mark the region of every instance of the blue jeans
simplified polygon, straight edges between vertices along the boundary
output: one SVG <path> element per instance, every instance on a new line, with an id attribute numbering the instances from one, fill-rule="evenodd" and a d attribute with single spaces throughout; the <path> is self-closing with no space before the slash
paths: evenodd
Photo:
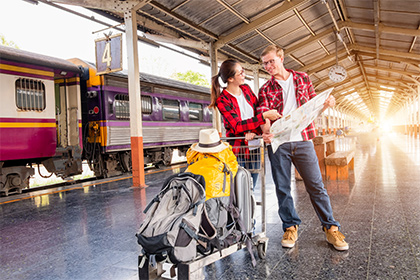
<path id="1" fill-rule="evenodd" d="M 260 149 L 258 148 L 259 149 L 249 151 L 249 158 L 246 158 L 242 156 L 237 156 L 237 158 L 238 164 L 246 169 L 251 169 L 258 170 L 261 168 L 260 159 Z M 253 181 L 253 191 L 255 188 L 256 184 L 259 174 L 260 173 L 251 173 L 251 174 Z"/>
<path id="2" fill-rule="evenodd" d="M 320 171 L 317 158 L 312 141 L 299 141 L 295 142 L 288 142 L 281 145 L 274 154 L 271 145 L 268 146 L 268 152 L 271 164 L 273 179 L 275 183 L 279 209 L 278 212 L 283 224 L 283 230 L 294 225 L 299 225 L 301 221 L 296 211 L 291 193 L 291 164 L 293 163 L 301 176 L 304 182 L 306 190 L 310 196 L 310 200 L 322 225 L 328 229 L 333 225 L 340 227 L 340 224 L 334 220 L 330 200 L 322 180 L 322 176 Z"/>

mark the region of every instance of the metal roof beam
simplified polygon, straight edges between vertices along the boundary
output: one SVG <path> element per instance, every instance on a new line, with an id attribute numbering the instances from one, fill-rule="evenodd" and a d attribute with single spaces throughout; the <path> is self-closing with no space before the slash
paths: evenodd
<path id="1" fill-rule="evenodd" d="M 417 37 L 416 36 L 414 37 L 408 52 L 411 52 L 413 49 L 416 42 Z M 420 24 L 418 27 L 419 31 L 420 29 Z"/>
<path id="2" fill-rule="evenodd" d="M 244 25 L 237 30 L 225 36 L 221 36 L 215 44 L 215 48 L 220 48 L 232 41 L 252 31 L 284 14 L 291 11 L 302 4 L 311 1 L 309 0 L 296 0 L 292 2 L 284 1 L 282 5 L 278 8 L 277 8 L 263 16 L 252 21 L 248 24 Z"/>
<path id="3" fill-rule="evenodd" d="M 179 33 L 174 31 L 173 29 L 166 27 L 163 24 L 167 25 L 163 21 L 162 24 L 158 24 L 157 22 L 150 19 L 137 13 L 136 17 L 137 23 L 143 26 L 165 35 L 169 35 L 175 38 L 179 38 Z"/>
<path id="4" fill-rule="evenodd" d="M 181 16 L 176 14 L 161 4 L 157 2 L 152 0 L 148 4 L 161 11 L 172 17 L 177 20 L 186 25 L 207 36 L 213 39 L 217 40 L 218 36 L 215 34 L 201 27 L 187 19 Z"/>
<path id="5" fill-rule="evenodd" d="M 401 52 L 388 50 L 381 48 L 380 47 L 379 51 L 381 55 L 384 54 L 384 55 L 395 56 L 404 58 L 408 58 L 418 60 L 420 60 L 420 55 L 418 54 L 411 53 L 405 52 Z M 356 44 L 352 44 L 348 47 L 352 50 L 357 51 L 376 53 L 376 49 L 374 48 L 367 47 Z"/>
<path id="6" fill-rule="evenodd" d="M 300 42 L 292 45 L 289 47 L 284 49 L 285 56 L 296 51 L 302 48 L 306 47 L 310 44 L 314 43 L 321 40 L 322 39 L 333 34 L 333 29 L 328 29 L 318 34 Z"/>
<path id="7" fill-rule="evenodd" d="M 248 24 L 250 23 L 250 21 L 247 17 L 243 15 L 232 6 L 225 1 L 223 0 L 215 0 L 219 3 L 232 13 L 243 21 Z"/>
<path id="8" fill-rule="evenodd" d="M 389 85 L 389 86 L 396 87 L 398 87 L 403 86 L 412 91 L 415 93 L 417 92 L 417 91 L 408 85 L 404 82 L 400 80 L 396 80 L 389 77 L 384 76 L 380 75 L 367 75 L 368 78 L 375 78 L 381 80 L 385 80 L 385 81 L 397 83 L 397 86 L 395 85 Z M 377 82 L 373 81 L 369 80 L 370 83 L 379 83 Z M 386 86 L 385 84 L 384 86 Z M 387 85 L 388 86 L 388 83 Z"/>
<path id="9" fill-rule="evenodd" d="M 396 56 L 391 56 L 381 55 L 380 58 L 381 61 L 387 61 L 393 63 L 403 63 L 412 67 L 419 71 L 420 71 L 420 67 L 418 65 L 419 62 L 415 60 L 400 58 L 394 57 Z M 374 53 L 367 52 L 353 51 L 356 54 L 363 56 L 376 57 Z"/>
<path id="10" fill-rule="evenodd" d="M 150 2 L 152 0 L 137 0 L 115 1 L 91 0 L 51 0 L 47 2 L 59 3 L 79 6 L 87 8 L 91 8 L 104 10 L 117 12 L 121 12 L 128 11 L 133 9 L 137 10 Z"/>
<path id="11" fill-rule="evenodd" d="M 420 30 L 418 29 L 413 29 L 401 28 L 385 26 L 384 24 L 380 23 L 378 23 L 378 30 L 379 32 L 390 33 L 401 35 L 416 36 L 420 36 Z M 360 29 L 361 30 L 375 31 L 375 25 L 358 23 L 353 22 L 349 20 L 345 20 L 347 21 L 340 22 L 339 25 L 342 28 Z"/>
<path id="12" fill-rule="evenodd" d="M 187 40 L 182 38 L 175 38 L 164 36 L 154 35 L 146 33 L 144 35 L 145 38 L 155 41 L 173 44 L 179 46 L 192 48 L 204 51 L 209 51 L 209 44 L 202 41 Z"/>
<path id="13" fill-rule="evenodd" d="M 335 57 L 336 59 L 336 57 L 335 53 L 330 55 L 326 56 L 321 59 L 314 62 L 298 69 L 296 70 L 302 72 L 306 72 L 309 74 L 313 74 L 323 70 L 336 64 Z M 347 54 L 346 57 L 342 56 L 342 55 L 347 52 L 343 49 L 338 52 L 339 60 L 339 61 L 343 60 L 347 58 Z M 333 60 L 333 61 L 326 63 L 320 65 L 320 63 L 327 61 L 331 61 L 329 60 Z"/>
<path id="14" fill-rule="evenodd" d="M 420 82 L 409 75 L 418 75 L 418 73 L 411 72 L 405 71 L 389 68 L 382 67 L 370 65 L 365 65 L 366 68 L 368 68 L 383 71 L 399 74 L 409 79 L 418 85 L 420 85 Z"/>

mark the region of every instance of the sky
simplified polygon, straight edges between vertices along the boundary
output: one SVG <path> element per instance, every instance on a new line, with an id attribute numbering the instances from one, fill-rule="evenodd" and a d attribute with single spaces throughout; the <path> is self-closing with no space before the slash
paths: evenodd
<path id="1" fill-rule="evenodd" d="M 7 41 L 13 41 L 20 49 L 63 59 L 76 58 L 95 63 L 95 40 L 102 37 L 112 31 L 113 36 L 122 32 L 112 29 L 96 32 L 105 28 L 105 26 L 43 3 L 36 5 L 20 0 L 0 0 L 0 35 L 4 36 Z M 139 42 L 139 49 L 140 71 L 168 78 L 175 72 L 185 72 L 190 70 L 201 73 L 210 81 L 211 71 L 210 67 L 200 63 L 194 59 L 162 47 L 158 48 Z M 69 8 L 109 23 L 113 25 L 118 24 L 110 20 L 88 10 L 77 6 L 63 5 L 64 7 Z M 127 69 L 126 48 L 125 34 L 123 32 L 123 68 Z M 177 48 L 175 45 L 170 47 Z"/>

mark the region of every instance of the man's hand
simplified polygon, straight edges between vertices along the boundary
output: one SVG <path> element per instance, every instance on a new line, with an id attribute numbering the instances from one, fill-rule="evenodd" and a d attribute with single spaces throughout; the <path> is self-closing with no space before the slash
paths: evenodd
<path id="1" fill-rule="evenodd" d="M 263 140 L 265 143 L 269 144 L 271 143 L 274 136 L 272 133 L 268 132 L 266 133 L 264 133 L 262 134 Z"/>
<path id="2" fill-rule="evenodd" d="M 268 133 L 270 132 L 271 124 L 270 120 L 268 118 L 264 120 L 266 121 L 265 124 L 260 126 L 262 130 L 263 133 Z"/>
<path id="3" fill-rule="evenodd" d="M 328 107 L 334 107 L 335 105 L 335 97 L 331 95 L 325 100 L 323 110 L 321 111 L 325 111 Z"/>

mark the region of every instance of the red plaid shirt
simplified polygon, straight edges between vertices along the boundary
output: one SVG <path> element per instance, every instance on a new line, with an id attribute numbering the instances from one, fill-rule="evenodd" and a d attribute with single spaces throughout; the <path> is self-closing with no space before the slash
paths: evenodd
<path id="1" fill-rule="evenodd" d="M 241 85 L 240 87 L 246 100 L 252 107 L 254 111 L 254 117 L 244 120 L 242 120 L 239 106 L 236 98 L 224 89 L 217 100 L 216 105 L 220 112 L 223 118 L 224 126 L 226 130 L 226 137 L 244 137 L 247 132 L 252 132 L 257 134 L 261 134 L 260 124 L 261 125 L 265 123 L 262 113 L 257 113 L 258 100 L 257 98 L 248 85 Z M 238 150 L 234 148 L 247 145 L 244 139 L 237 139 L 228 141 L 233 148 L 234 153 L 237 154 Z"/>
<path id="2" fill-rule="evenodd" d="M 259 106 L 256 111 L 260 113 L 267 111 L 271 109 L 276 109 L 283 116 L 284 101 L 282 88 L 273 76 L 269 81 L 268 81 L 260 88 L 259 95 Z M 299 107 L 301 106 L 316 96 L 314 89 L 309 77 L 306 73 L 302 72 L 297 72 L 293 70 L 287 69 L 293 76 L 293 80 L 295 89 L 297 105 Z M 308 126 L 301 133 L 304 140 L 310 140 L 316 136 L 315 131 L 315 126 L 313 122 Z"/>

